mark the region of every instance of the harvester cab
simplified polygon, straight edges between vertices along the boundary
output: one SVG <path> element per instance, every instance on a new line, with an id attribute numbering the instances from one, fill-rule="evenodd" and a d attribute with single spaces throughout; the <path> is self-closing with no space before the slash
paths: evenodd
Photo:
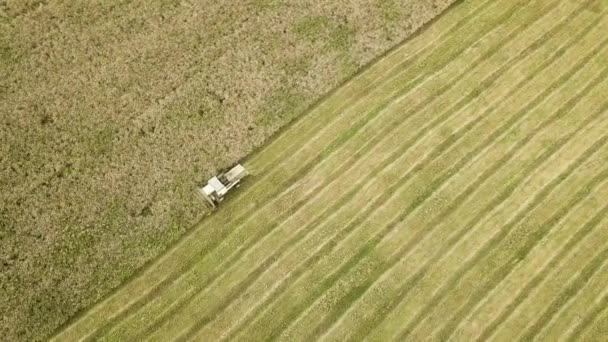
<path id="1" fill-rule="evenodd" d="M 217 208 L 218 204 L 224 199 L 225 194 L 233 188 L 238 186 L 240 182 L 248 173 L 246 169 L 240 164 L 238 164 L 228 171 L 220 174 L 209 179 L 206 185 L 199 189 L 199 192 L 208 205 L 213 209 Z"/>

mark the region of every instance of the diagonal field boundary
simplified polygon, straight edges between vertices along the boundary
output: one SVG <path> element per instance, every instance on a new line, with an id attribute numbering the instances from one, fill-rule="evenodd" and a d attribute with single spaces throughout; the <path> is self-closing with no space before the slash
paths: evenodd
<path id="1" fill-rule="evenodd" d="M 599 203 L 608 189 L 608 105 L 604 95 L 608 88 L 608 48 L 606 6 L 596 0 L 485 0 L 460 2 L 424 30 L 339 87 L 244 163 L 253 175 L 214 214 L 205 219 L 183 239 L 116 292 L 74 320 L 53 338 L 58 341 L 275 340 L 375 340 L 466 339 L 470 340 L 598 337 L 608 296 L 600 284 L 608 276 L 606 262 L 605 203 Z"/>

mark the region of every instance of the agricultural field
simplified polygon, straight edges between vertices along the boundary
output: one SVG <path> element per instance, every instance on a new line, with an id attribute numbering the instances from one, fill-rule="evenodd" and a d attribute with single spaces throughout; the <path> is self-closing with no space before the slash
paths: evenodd
<path id="1" fill-rule="evenodd" d="M 360 340 L 555 341 L 603 341 L 608 334 L 608 147 L 608 5 L 605 1 L 543 0 L 478 0 L 461 2 L 444 13 L 439 19 L 335 91 L 244 162 L 253 175 L 214 213 L 200 222 L 187 236 L 122 287 L 63 327 L 53 339 L 57 341 L 88 340 L 115 341 L 219 340 L 352 341 Z"/>
<path id="2" fill-rule="evenodd" d="M 313 107 L 316 102 L 413 34 L 449 6 L 454 0 L 241 0 L 237 1 L 117 0 L 69 1 L 49 0 L 0 0 L 0 341 L 35 341 L 47 338 L 73 316 L 101 300 L 194 229 L 206 211 L 193 190 L 205 180 L 262 147 L 272 136 Z"/>

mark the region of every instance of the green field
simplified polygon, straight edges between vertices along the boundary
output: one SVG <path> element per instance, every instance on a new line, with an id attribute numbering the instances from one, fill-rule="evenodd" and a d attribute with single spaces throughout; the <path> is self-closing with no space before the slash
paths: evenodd
<path id="1" fill-rule="evenodd" d="M 179 340 L 333 340 L 488 340 L 603 341 L 608 334 L 608 219 L 608 39 L 607 4 L 603 1 L 551 1 L 467 0 L 448 10 L 440 19 L 341 87 L 244 163 L 253 176 L 213 214 L 202 221 L 187 237 L 110 296 L 70 322 L 55 336 L 56 340 L 158 341 Z"/>

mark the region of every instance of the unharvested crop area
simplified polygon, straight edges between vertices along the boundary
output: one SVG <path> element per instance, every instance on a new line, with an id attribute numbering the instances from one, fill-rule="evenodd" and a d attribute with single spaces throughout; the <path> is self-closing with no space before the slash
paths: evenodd
<path id="1" fill-rule="evenodd" d="M 56 336 L 56 340 L 203 340 L 362 340 L 492 340 L 601 341 L 608 335 L 608 119 L 608 27 L 605 1 L 545 0 L 525 1 L 482 0 L 463 2 L 445 13 L 438 21 L 337 90 L 245 163 L 255 176 L 216 213 L 201 222 L 192 233 L 126 285 L 76 319 Z"/>
<path id="2" fill-rule="evenodd" d="M 0 340 L 25 341 L 44 339 L 77 312 L 102 299 L 145 264 L 172 245 L 203 216 L 203 208 L 192 189 L 220 169 L 236 162 L 264 143 L 269 137 L 366 64 L 400 42 L 448 6 L 453 0 L 394 0 L 288 1 L 266 0 L 221 1 L 129 0 L 104 1 L 12 0 L 0 2 L 0 336 Z"/>

